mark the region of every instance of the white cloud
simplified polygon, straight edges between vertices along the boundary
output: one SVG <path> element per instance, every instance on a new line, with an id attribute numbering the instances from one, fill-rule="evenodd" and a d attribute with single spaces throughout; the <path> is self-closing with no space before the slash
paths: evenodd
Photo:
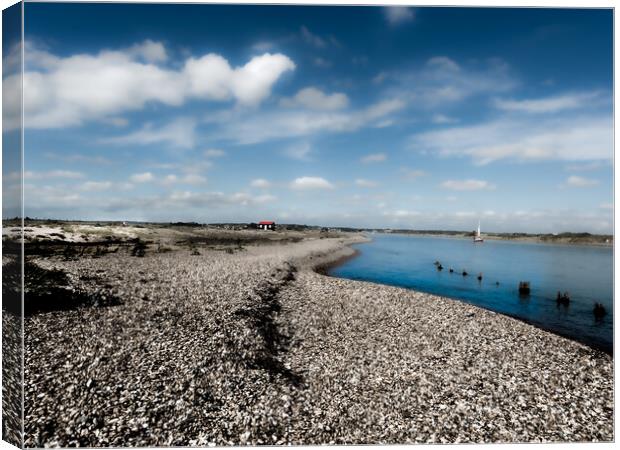
<path id="1" fill-rule="evenodd" d="M 108 190 L 113 186 L 112 182 L 106 181 L 99 182 L 95 181 L 90 181 L 83 183 L 80 187 L 81 190 L 88 191 L 103 191 Z"/>
<path id="2" fill-rule="evenodd" d="M 162 197 L 134 198 L 123 200 L 120 199 L 108 204 L 107 209 L 112 210 L 122 210 L 131 209 L 136 207 L 143 208 L 147 208 L 151 206 L 160 210 L 170 208 L 177 210 L 180 208 L 198 208 L 211 207 L 215 208 L 229 206 L 241 206 L 243 207 L 266 203 L 275 200 L 275 197 L 266 195 L 254 196 L 245 192 L 237 192 L 228 194 L 221 192 L 205 192 L 175 191 Z"/>
<path id="3" fill-rule="evenodd" d="M 472 211 L 458 211 L 454 213 L 454 216 L 458 218 L 474 218 L 478 216 L 478 215 L 476 212 Z"/>
<path id="4" fill-rule="evenodd" d="M 374 181 L 365 179 L 355 179 L 355 184 L 360 187 L 371 188 L 377 187 L 378 183 Z"/>
<path id="5" fill-rule="evenodd" d="M 216 54 L 209 54 L 199 58 L 190 58 L 178 69 L 173 69 L 157 64 L 166 61 L 165 49 L 161 43 L 147 41 L 122 50 L 105 50 L 95 54 L 79 54 L 63 57 L 58 57 L 42 50 L 30 50 L 23 78 L 25 126 L 29 128 L 56 128 L 80 125 L 86 121 L 111 117 L 123 112 L 140 110 L 148 103 L 154 102 L 172 106 L 179 106 L 189 99 L 199 99 L 215 101 L 235 100 L 243 105 L 256 105 L 269 96 L 273 85 L 284 73 L 295 68 L 293 61 L 285 55 L 265 53 L 252 58 L 243 66 L 232 68 L 226 59 Z M 19 95 L 8 95 L 12 92 L 18 92 L 21 81 L 18 73 L 4 78 L 3 90 L 7 111 L 17 111 L 6 117 L 5 130 L 20 126 L 18 110 L 10 106 L 19 106 Z M 38 55 L 38 60 L 33 60 L 32 54 Z"/>
<path id="6" fill-rule="evenodd" d="M 369 154 L 361 158 L 361 162 L 366 164 L 373 163 L 383 162 L 387 159 L 387 155 L 384 153 L 372 153 L 374 154 Z"/>
<path id="7" fill-rule="evenodd" d="M 613 210 L 614 206 L 613 203 L 603 203 L 599 205 L 599 208 L 609 210 Z"/>
<path id="8" fill-rule="evenodd" d="M 260 52 L 266 52 L 270 50 L 274 47 L 274 43 L 267 41 L 260 41 L 262 42 L 258 42 L 253 45 L 252 46 L 253 49 Z"/>
<path id="9" fill-rule="evenodd" d="M 255 56 L 245 65 L 233 70 L 224 58 L 215 54 L 209 54 L 199 59 L 190 58 L 186 63 L 184 71 L 187 75 L 191 87 L 190 91 L 199 98 L 222 100 L 233 97 L 243 104 L 250 105 L 256 105 L 270 95 L 272 86 L 280 77 L 284 73 L 295 69 L 295 64 L 286 55 L 266 53 L 260 56 Z"/>
<path id="10" fill-rule="evenodd" d="M 199 174 L 205 172 L 211 168 L 213 164 L 209 159 L 188 159 L 184 161 L 176 163 L 147 163 L 144 167 L 160 170 L 174 170 L 183 172 L 185 174 Z"/>
<path id="11" fill-rule="evenodd" d="M 320 90 L 314 87 L 307 87 L 297 92 L 297 94 L 292 98 L 284 98 L 280 102 L 282 106 L 291 107 L 304 107 L 317 110 L 336 110 L 346 108 L 349 103 L 348 97 L 343 93 L 326 94 Z"/>
<path id="12" fill-rule="evenodd" d="M 386 119 L 375 123 L 373 126 L 376 128 L 385 128 L 393 126 L 396 122 L 394 119 Z"/>
<path id="13" fill-rule="evenodd" d="M 327 46 L 327 41 L 321 37 L 311 32 L 306 26 L 302 26 L 300 29 L 301 36 L 305 42 L 315 47 L 319 48 L 323 48 Z"/>
<path id="14" fill-rule="evenodd" d="M 58 57 L 48 52 L 45 48 L 37 46 L 31 41 L 24 41 L 24 63 L 27 68 L 31 67 L 48 69 L 56 67 L 59 63 L 61 59 Z M 19 50 L 18 57 L 19 66 L 18 70 L 21 70 L 21 47 L 17 46 L 12 50 Z"/>
<path id="15" fill-rule="evenodd" d="M 30 184 L 24 184 L 24 197 L 28 199 L 27 205 L 25 205 L 25 211 L 27 211 L 38 206 L 42 206 L 47 209 L 51 208 L 68 207 L 72 212 L 74 208 L 83 198 L 79 193 L 73 192 L 69 192 L 65 189 L 52 186 L 37 186 Z"/>
<path id="16" fill-rule="evenodd" d="M 274 139 L 288 138 L 306 136 L 321 132 L 330 132 L 335 133 L 352 132 L 366 126 L 374 126 L 385 117 L 402 109 L 406 104 L 399 99 L 390 99 L 373 104 L 364 109 L 356 111 L 321 111 L 307 110 L 279 111 L 248 115 L 243 112 L 234 117 L 226 116 L 216 119 L 223 126 L 219 138 L 232 140 L 240 144 L 254 144 Z"/>
<path id="17" fill-rule="evenodd" d="M 200 173 L 206 171 L 212 167 L 213 163 L 209 160 L 201 160 L 197 161 L 193 161 L 187 162 L 183 165 L 180 165 L 179 168 L 183 172 L 192 174 L 193 173 Z"/>
<path id="18" fill-rule="evenodd" d="M 207 178 L 203 176 L 196 174 L 188 174 L 186 175 L 180 179 L 180 183 L 185 184 L 193 185 L 197 185 L 206 184 L 207 182 Z"/>
<path id="19" fill-rule="evenodd" d="M 575 187 L 579 188 L 584 187 L 590 187 L 599 184 L 598 180 L 590 179 L 584 177 L 578 176 L 569 176 L 566 180 L 565 185 L 569 187 Z"/>
<path id="20" fill-rule="evenodd" d="M 104 123 L 106 123 L 112 125 L 116 127 L 124 127 L 128 125 L 129 123 L 130 122 L 126 119 L 122 117 L 106 117 L 100 120 Z"/>
<path id="21" fill-rule="evenodd" d="M 364 122 L 369 122 L 383 117 L 388 115 L 401 109 L 405 106 L 405 102 L 399 99 L 391 99 L 387 100 L 381 101 L 370 106 L 363 112 L 362 117 L 364 118 Z"/>
<path id="22" fill-rule="evenodd" d="M 384 71 L 380 71 L 374 78 L 373 76 L 372 82 L 376 84 L 380 84 L 384 82 L 388 77 L 390 75 L 386 72 Z"/>
<path id="23" fill-rule="evenodd" d="M 277 200 L 277 197 L 274 196 L 270 194 L 264 194 L 257 196 L 253 199 L 256 203 L 261 204 L 273 202 Z"/>
<path id="24" fill-rule="evenodd" d="M 431 120 L 434 124 L 449 124 L 453 123 L 458 122 L 458 120 L 454 118 L 441 114 L 434 114 Z"/>
<path id="25" fill-rule="evenodd" d="M 325 59 L 320 57 L 315 57 L 317 58 L 314 58 L 313 62 L 315 66 L 323 68 L 330 68 L 332 65 L 333 64 L 329 61 Z"/>
<path id="26" fill-rule="evenodd" d="M 47 158 L 55 160 L 60 160 L 67 163 L 81 163 L 99 165 L 108 165 L 113 164 L 111 160 L 102 156 L 78 154 L 75 153 L 71 154 L 67 154 L 55 152 L 45 152 L 44 155 Z"/>
<path id="27" fill-rule="evenodd" d="M 99 181 L 87 181 L 80 185 L 77 189 L 88 192 L 94 192 L 114 190 L 119 191 L 119 190 L 126 191 L 134 188 L 133 184 L 125 182 Z"/>
<path id="28" fill-rule="evenodd" d="M 143 42 L 132 46 L 128 48 L 127 53 L 130 55 L 143 60 L 149 63 L 155 63 L 164 62 L 168 59 L 166 50 L 164 46 L 161 42 L 155 42 L 151 40 L 146 40 Z"/>
<path id="29" fill-rule="evenodd" d="M 554 113 L 567 110 L 582 108 L 585 106 L 591 106 L 592 101 L 600 97 L 601 92 L 585 92 L 581 93 L 576 93 L 559 95 L 545 98 L 517 100 L 511 99 L 495 99 L 494 106 L 499 109 L 507 111 L 514 111 L 528 113 Z"/>
<path id="30" fill-rule="evenodd" d="M 167 185 L 165 186 L 174 184 L 178 181 L 178 177 L 174 174 L 168 174 L 170 175 L 165 176 L 163 180 L 162 179 L 162 184 Z"/>
<path id="31" fill-rule="evenodd" d="M 305 177 L 296 178 L 291 184 L 291 188 L 297 190 L 304 190 L 333 189 L 334 187 L 330 182 L 323 178 L 319 177 L 303 176 Z"/>
<path id="32" fill-rule="evenodd" d="M 22 48 L 21 41 L 17 41 L 19 42 L 14 42 L 6 52 L 3 52 L 2 61 L 2 71 L 3 77 L 7 77 L 9 75 L 21 72 L 22 62 Z"/>
<path id="33" fill-rule="evenodd" d="M 149 145 L 162 143 L 173 147 L 182 148 L 192 148 L 195 144 L 196 135 L 195 134 L 196 120 L 189 118 L 179 118 L 170 123 L 162 126 L 156 127 L 149 123 L 144 125 L 140 130 L 130 133 L 126 135 L 102 139 L 102 143 L 109 143 L 121 145 Z"/>
<path id="34" fill-rule="evenodd" d="M 312 150 L 311 145 L 307 142 L 303 142 L 291 146 L 284 150 L 284 155 L 290 158 L 295 159 L 301 161 L 310 161 L 310 154 Z"/>
<path id="35" fill-rule="evenodd" d="M 401 171 L 406 179 L 413 180 L 426 175 L 426 172 L 423 171 L 418 169 L 401 168 Z"/>
<path id="36" fill-rule="evenodd" d="M 446 189 L 461 191 L 488 190 L 492 190 L 495 189 L 495 186 L 483 180 L 469 179 L 464 180 L 447 180 L 441 183 L 441 186 Z"/>
<path id="37" fill-rule="evenodd" d="M 170 174 L 165 177 L 162 181 L 163 185 L 167 186 L 175 184 L 198 185 L 207 184 L 207 178 L 203 176 L 196 174 L 190 173 L 180 177 L 174 174 Z M 151 181 L 150 179 L 145 181 Z"/>
<path id="38" fill-rule="evenodd" d="M 144 172 L 146 173 L 140 173 L 131 175 L 130 178 L 131 182 L 142 183 L 149 182 L 154 180 L 154 178 L 153 174 L 149 172 Z"/>
<path id="39" fill-rule="evenodd" d="M 141 109 L 148 101 L 155 101 L 170 105 L 180 105 L 183 101 L 183 84 L 178 74 L 151 64 L 147 64 L 136 61 L 132 56 L 122 52 L 102 52 L 98 55 L 77 55 L 60 59 L 56 66 L 46 71 L 38 71 L 27 69 L 24 74 L 24 104 L 25 126 L 31 128 L 55 128 L 81 124 L 85 121 L 104 117 L 122 112 Z"/>
<path id="40" fill-rule="evenodd" d="M 415 69 L 390 73 L 390 79 L 395 82 L 387 91 L 395 97 L 408 102 L 412 108 L 422 110 L 445 109 L 446 107 L 473 97 L 492 94 L 497 95 L 508 91 L 515 87 L 517 83 L 510 75 L 508 67 L 502 60 L 495 59 L 472 62 L 462 66 L 454 60 L 446 56 L 439 55 L 429 58 L 423 66 Z M 385 80 L 385 75 L 380 77 L 377 81 Z"/>
<path id="41" fill-rule="evenodd" d="M 415 10 L 411 8 L 398 6 L 390 6 L 384 8 L 385 17 L 388 22 L 391 26 L 395 26 L 403 24 L 414 20 L 415 16 Z"/>
<path id="42" fill-rule="evenodd" d="M 613 124 L 610 116 L 583 116 L 562 119 L 556 118 L 534 120 L 518 118 L 504 118 L 485 123 L 424 132 L 413 136 L 410 143 L 413 150 L 436 153 L 441 156 L 466 156 L 471 158 L 475 164 L 482 165 L 502 159 L 511 159 L 524 161 L 555 160 L 577 161 L 582 160 L 610 160 L 613 155 Z"/>
<path id="43" fill-rule="evenodd" d="M 399 209 L 400 210 L 389 211 L 385 211 L 382 216 L 396 220 L 405 219 L 417 218 L 421 216 L 421 213 L 417 211 L 413 211 L 409 210 Z"/>
<path id="44" fill-rule="evenodd" d="M 605 167 L 610 167 L 610 163 L 604 163 L 601 161 L 593 161 L 591 162 L 570 164 L 565 167 L 565 170 L 570 171 L 593 171 Z"/>
<path id="45" fill-rule="evenodd" d="M 54 178 L 71 179 L 77 179 L 84 178 L 84 174 L 80 172 L 65 170 L 53 170 L 49 171 L 23 171 L 23 180 L 38 180 Z M 22 172 L 11 172 L 6 174 L 5 179 L 9 181 L 19 181 L 22 177 Z"/>
<path id="46" fill-rule="evenodd" d="M 267 180 L 262 178 L 258 178 L 251 181 L 250 185 L 253 187 L 258 188 L 265 189 L 271 187 L 271 183 Z"/>
<path id="47" fill-rule="evenodd" d="M 222 150 L 218 149 L 209 149 L 205 150 L 204 155 L 207 158 L 217 158 L 225 156 L 226 153 Z"/>
<path id="48" fill-rule="evenodd" d="M 58 178 L 68 178 L 72 179 L 79 178 L 83 178 L 84 176 L 82 173 L 74 171 L 64 170 L 54 170 L 46 172 L 40 173 L 43 177 Z"/>
<path id="49" fill-rule="evenodd" d="M 461 67 L 455 61 L 448 57 L 444 56 L 435 56 L 428 59 L 426 65 L 431 68 L 438 70 L 437 75 L 445 75 L 448 73 L 461 73 Z"/>

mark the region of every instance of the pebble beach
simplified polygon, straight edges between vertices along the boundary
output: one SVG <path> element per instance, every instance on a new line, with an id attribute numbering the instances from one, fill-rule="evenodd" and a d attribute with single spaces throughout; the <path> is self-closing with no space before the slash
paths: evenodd
<path id="1" fill-rule="evenodd" d="M 68 291 L 97 301 L 75 307 L 32 312 L 25 321 L 25 443 L 27 447 L 108 446 L 140 446 L 334 444 L 474 443 L 572 441 L 613 441 L 613 357 L 508 317 L 453 300 L 399 288 L 329 277 L 316 270 L 354 254 L 349 244 L 361 241 L 360 235 L 264 245 L 250 245 L 236 252 L 175 250 L 136 257 L 122 252 L 98 258 L 41 258 L 34 261 L 41 269 L 65 271 Z"/>

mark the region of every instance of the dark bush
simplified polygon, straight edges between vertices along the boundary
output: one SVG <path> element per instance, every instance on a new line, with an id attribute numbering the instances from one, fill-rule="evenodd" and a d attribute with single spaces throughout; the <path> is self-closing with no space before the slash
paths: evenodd
<path id="1" fill-rule="evenodd" d="M 117 305 L 121 303 L 119 297 L 100 293 L 90 293 L 72 285 L 71 281 L 65 271 L 58 269 L 45 269 L 30 261 L 26 260 L 24 264 L 24 314 L 27 316 L 42 312 L 68 310 L 83 306 L 88 306 L 92 307 Z M 18 259 L 3 266 L 3 294 L 17 301 L 3 302 L 4 309 L 15 314 L 21 314 L 21 266 Z"/>
<path id="2" fill-rule="evenodd" d="M 137 239 L 132 250 L 131 255 L 133 256 L 140 257 L 144 257 L 146 252 L 147 247 L 146 243 L 142 241 L 139 239 Z"/>

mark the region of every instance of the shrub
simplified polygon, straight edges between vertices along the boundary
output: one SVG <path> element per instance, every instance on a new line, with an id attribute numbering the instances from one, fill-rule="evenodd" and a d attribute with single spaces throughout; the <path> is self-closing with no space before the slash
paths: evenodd
<path id="1" fill-rule="evenodd" d="M 146 243 L 145 243 L 138 238 L 136 241 L 131 253 L 133 255 L 131 256 L 143 257 L 146 255 L 145 254 L 147 247 Z"/>

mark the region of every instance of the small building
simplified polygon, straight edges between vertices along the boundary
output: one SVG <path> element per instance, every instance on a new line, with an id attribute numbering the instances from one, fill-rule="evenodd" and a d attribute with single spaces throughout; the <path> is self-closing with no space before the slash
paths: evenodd
<path id="1" fill-rule="evenodd" d="M 268 230 L 275 231 L 276 227 L 276 225 L 274 221 L 260 221 L 258 224 L 258 228 L 264 230 Z"/>

